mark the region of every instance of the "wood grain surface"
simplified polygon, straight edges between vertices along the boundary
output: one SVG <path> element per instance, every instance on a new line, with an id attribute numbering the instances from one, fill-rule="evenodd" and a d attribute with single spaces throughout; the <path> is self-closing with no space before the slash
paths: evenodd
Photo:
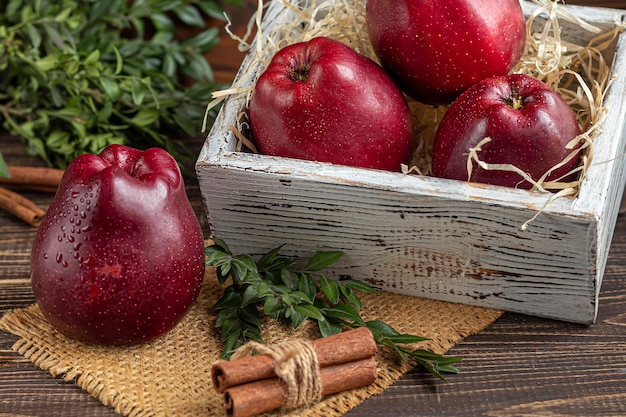
<path id="1" fill-rule="evenodd" d="M 626 416 L 626 214 L 619 214 L 600 295 L 600 305 L 597 323 L 591 326 L 571 324 L 508 313 L 479 334 L 466 338 L 448 353 L 463 357 L 459 375 L 451 376 L 448 383 L 442 383 L 419 369 L 410 372 L 385 392 L 369 399 L 346 415 L 351 416 L 551 416 Z M 104 417 L 117 415 L 73 384 L 53 378 L 10 349 L 17 337 L 0 331 L 0 417 L 45 416 L 49 417 L 64 416 Z M 34 301 L 28 277 L 30 250 L 36 230 L 0 210 L 0 312 L 31 305 Z M 212 51 L 209 57 L 219 79 L 225 82 L 232 80 L 243 56 L 227 38 L 221 46 Z M 24 154 L 21 139 L 3 135 L 0 139 L 0 149 L 8 163 L 16 165 L 44 164 Z M 204 229 L 208 226 L 204 214 L 198 186 L 193 180 L 187 180 L 187 191 Z M 254 7 L 252 3 L 246 8 L 232 10 L 236 30 L 240 31 Z M 567 3 L 626 8 L 626 1 L 579 1 Z M 28 191 L 27 196 L 45 208 L 53 197 L 49 194 Z M 202 141 L 195 141 L 190 145 L 199 151 Z"/>

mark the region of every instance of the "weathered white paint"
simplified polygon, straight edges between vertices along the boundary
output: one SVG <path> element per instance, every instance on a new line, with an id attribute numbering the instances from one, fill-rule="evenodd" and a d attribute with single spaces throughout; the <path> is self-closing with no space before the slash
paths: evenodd
<path id="1" fill-rule="evenodd" d="M 259 254 L 286 242 L 285 254 L 309 255 L 318 250 L 343 250 L 346 254 L 331 272 L 338 278 L 345 276 L 368 281 L 381 289 L 423 297 L 488 307 L 581 323 L 594 323 L 597 314 L 599 290 L 625 181 L 625 171 L 626 59 L 623 53 L 626 35 L 622 34 L 617 44 L 613 70 L 618 74 L 605 100 L 610 110 L 602 134 L 595 142 L 595 164 L 589 169 L 578 198 L 559 198 L 546 206 L 550 195 L 463 182 L 317 163 L 234 151 L 236 140 L 228 128 L 242 109 L 243 101 L 231 99 L 225 103 L 198 159 L 196 168 L 205 205 L 213 233 L 226 241 L 238 253 Z M 620 18 L 619 11 L 584 7 L 570 7 L 588 21 L 610 25 Z M 273 1 L 268 9 L 273 25 L 290 18 L 289 12 Z M 524 230 L 520 227 L 545 206 L 544 211 Z M 241 68 L 254 64 L 248 57 Z"/>

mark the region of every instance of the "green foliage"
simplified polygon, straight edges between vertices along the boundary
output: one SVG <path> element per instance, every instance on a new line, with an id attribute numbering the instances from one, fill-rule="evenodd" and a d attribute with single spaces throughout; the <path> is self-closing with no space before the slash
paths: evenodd
<path id="1" fill-rule="evenodd" d="M 218 27 L 211 27 L 186 40 L 178 40 L 175 31 L 177 26 L 205 27 L 204 15 L 223 19 L 221 5 L 215 0 L 110 0 L 9 0 L 0 3 L 0 121 L 5 130 L 24 139 L 29 153 L 41 157 L 50 164 L 62 168 L 75 157 L 85 152 L 96 153 L 109 144 L 120 143 L 138 147 L 157 146 L 164 148 L 180 159 L 191 156 L 179 140 L 169 138 L 178 135 L 196 135 L 200 128 L 210 95 L 216 88 L 211 68 L 202 54 L 218 43 Z M 191 80 L 192 87 L 184 87 L 179 75 L 184 75 Z"/>
<path id="2" fill-rule="evenodd" d="M 224 344 L 223 358 L 227 358 L 240 346 L 250 340 L 261 342 L 262 315 L 269 316 L 297 329 L 307 319 L 316 320 L 323 337 L 342 332 L 344 328 L 368 327 L 378 344 L 391 348 L 405 361 L 413 360 L 438 377 L 445 380 L 443 373 L 458 373 L 455 364 L 461 360 L 456 357 L 445 357 L 427 350 L 419 349 L 413 350 L 403 345 L 427 341 L 424 337 L 400 333 L 382 321 L 364 321 L 359 311 L 363 305 L 356 292 L 377 293 L 374 289 L 364 282 L 350 279 L 335 281 L 319 272 L 335 263 L 342 255 L 341 251 L 319 252 L 304 262 L 278 255 L 283 246 L 273 249 L 256 261 L 249 255 L 234 255 L 224 241 L 215 238 L 214 243 L 206 248 L 206 264 L 215 267 L 219 283 L 224 286 L 230 277 L 231 282 L 212 308 L 212 312 L 217 314 L 216 327 L 221 329 L 221 337 Z"/>
<path id="3" fill-rule="evenodd" d="M 1 153 L 0 154 L 0 178 L 9 178 L 10 176 L 10 172 L 9 174 L 8 168 L 4 159 Z"/>

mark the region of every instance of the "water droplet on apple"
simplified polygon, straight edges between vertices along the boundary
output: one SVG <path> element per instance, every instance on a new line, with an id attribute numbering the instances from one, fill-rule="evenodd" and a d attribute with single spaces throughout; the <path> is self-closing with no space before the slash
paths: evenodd
<path id="1" fill-rule="evenodd" d="M 95 259 L 91 256 L 86 259 L 83 260 L 84 265 L 89 266 L 91 266 L 90 267 L 95 265 Z"/>

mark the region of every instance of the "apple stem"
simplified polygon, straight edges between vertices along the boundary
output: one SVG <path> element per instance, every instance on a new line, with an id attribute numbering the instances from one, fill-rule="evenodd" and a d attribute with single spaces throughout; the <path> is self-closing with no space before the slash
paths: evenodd
<path id="1" fill-rule="evenodd" d="M 517 110 L 518 109 L 522 108 L 524 103 L 522 98 L 518 92 L 512 92 L 508 97 L 504 98 L 503 97 L 503 102 L 507 104 L 510 107 Z"/>
<path id="2" fill-rule="evenodd" d="M 307 79 L 309 72 L 309 67 L 304 65 L 299 65 L 295 67 L 291 73 L 291 76 L 294 81 L 304 81 Z"/>

